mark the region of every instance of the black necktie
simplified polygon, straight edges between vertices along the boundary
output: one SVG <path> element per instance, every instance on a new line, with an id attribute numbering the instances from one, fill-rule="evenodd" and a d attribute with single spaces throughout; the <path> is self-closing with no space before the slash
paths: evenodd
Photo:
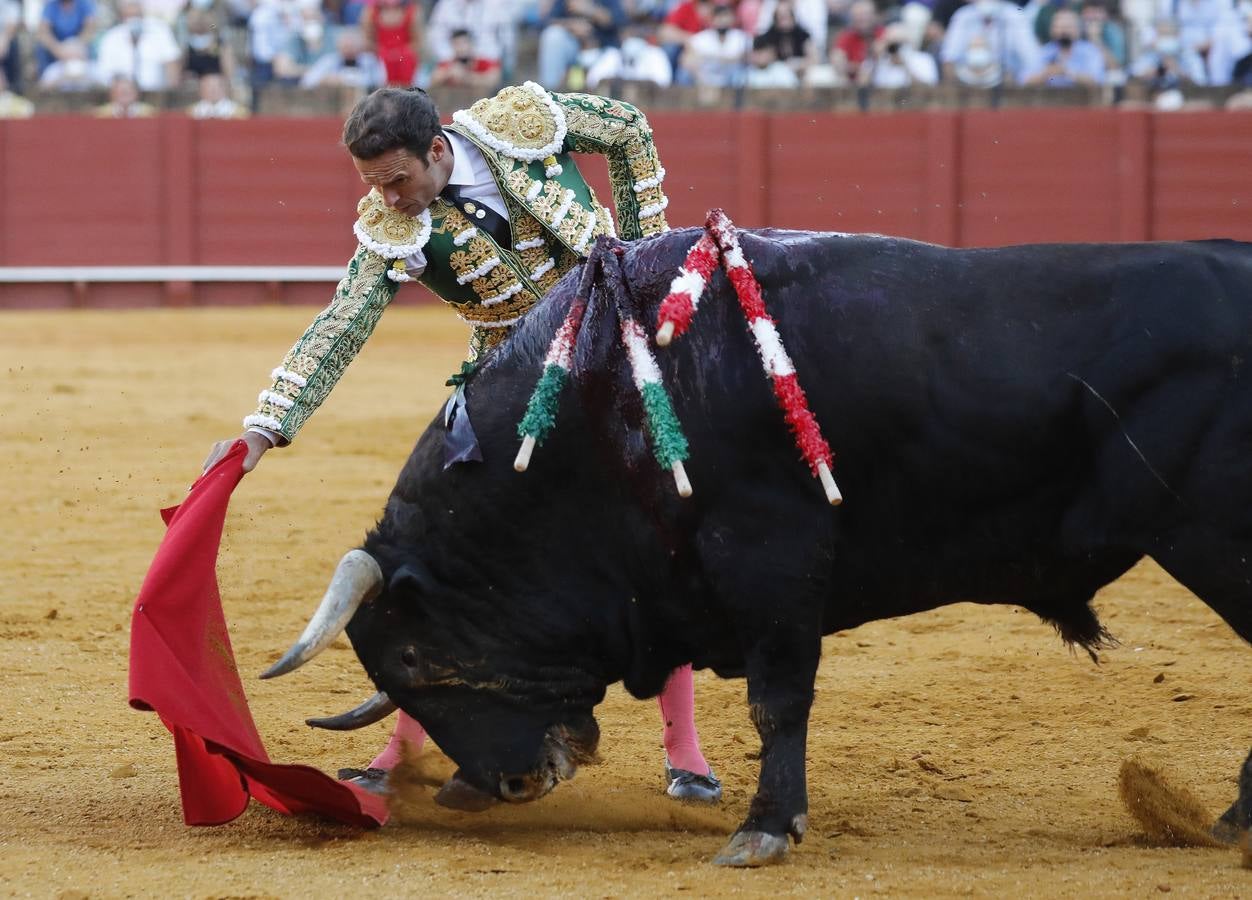
<path id="1" fill-rule="evenodd" d="M 483 203 L 466 198 L 456 185 L 448 184 L 440 194 L 443 198 L 463 213 L 469 221 L 482 231 L 486 231 L 498 245 L 511 250 L 511 235 L 508 221 Z"/>

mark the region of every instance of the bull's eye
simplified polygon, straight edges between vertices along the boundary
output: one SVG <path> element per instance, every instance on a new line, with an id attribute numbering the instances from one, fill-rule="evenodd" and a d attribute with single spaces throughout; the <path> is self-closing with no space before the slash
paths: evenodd
<path id="1" fill-rule="evenodd" d="M 401 654 L 401 660 L 407 667 L 415 667 L 417 663 L 417 654 L 413 647 L 405 647 Z"/>

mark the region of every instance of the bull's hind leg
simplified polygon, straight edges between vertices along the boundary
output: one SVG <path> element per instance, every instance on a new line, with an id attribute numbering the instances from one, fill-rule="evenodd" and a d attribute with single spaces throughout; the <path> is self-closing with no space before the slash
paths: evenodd
<path id="1" fill-rule="evenodd" d="M 1206 529 L 1191 526 L 1160 540 L 1151 554 L 1162 567 L 1221 616 L 1239 636 L 1252 643 L 1252 541 L 1233 539 Z M 1212 834 L 1220 840 L 1232 843 L 1243 840 L 1245 866 L 1252 867 L 1252 849 L 1249 845 L 1249 833 L 1252 828 L 1252 753 L 1243 765 L 1238 782 L 1238 798 L 1213 826 Z"/>
<path id="2" fill-rule="evenodd" d="M 1252 869 L 1252 752 L 1243 764 L 1238 783 L 1239 796 L 1213 827 L 1212 834 L 1218 839 L 1228 843 L 1240 842 L 1243 850 L 1243 866 Z"/>
<path id="3" fill-rule="evenodd" d="M 747 817 L 714 861 L 723 866 L 754 867 L 781 861 L 789 851 L 789 837 L 799 844 L 806 830 L 808 805 L 805 767 L 807 728 L 821 648 L 821 570 L 830 562 L 823 560 L 814 536 L 823 532 L 820 521 L 807 530 L 791 516 L 756 510 L 743 530 L 716 529 L 700 550 L 719 597 L 739 629 L 744 653 L 751 718 L 761 738 L 759 787 L 750 805 Z M 761 523 L 788 523 L 788 534 L 805 536 L 800 541 L 762 533 Z"/>

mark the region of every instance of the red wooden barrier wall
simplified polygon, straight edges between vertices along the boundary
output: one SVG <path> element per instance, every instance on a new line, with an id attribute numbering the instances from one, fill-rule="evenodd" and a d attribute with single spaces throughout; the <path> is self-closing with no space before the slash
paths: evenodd
<path id="1" fill-rule="evenodd" d="M 723 206 L 741 224 L 893 234 L 958 246 L 1048 241 L 1107 241 L 1225 237 L 1252 239 L 1252 114 L 1052 109 L 943 111 L 876 115 L 658 112 L 651 117 L 665 167 L 672 225 L 697 224 L 710 206 Z M 242 122 L 197 122 L 177 117 L 129 121 L 51 117 L 0 123 L 0 266 L 107 265 L 337 265 L 353 252 L 351 226 L 362 187 L 338 142 L 338 121 L 318 119 L 265 119 Z M 326 285 L 223 285 L 187 287 L 183 299 L 194 302 L 326 301 Z M 0 306 L 69 305 L 75 300 L 69 285 L 0 285 Z M 170 290 L 160 285 L 92 286 L 90 305 L 130 305 L 167 302 Z M 602 162 L 580 161 L 601 197 L 611 197 Z"/>

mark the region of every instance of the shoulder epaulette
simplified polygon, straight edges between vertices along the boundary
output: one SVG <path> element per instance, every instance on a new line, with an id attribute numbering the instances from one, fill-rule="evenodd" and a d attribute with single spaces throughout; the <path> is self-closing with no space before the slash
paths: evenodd
<path id="1" fill-rule="evenodd" d="M 429 208 L 416 218 L 387 207 L 377 190 L 372 190 L 358 202 L 358 219 L 353 229 L 361 245 L 389 260 L 405 259 L 425 246 L 431 234 L 431 219 Z"/>
<path id="2" fill-rule="evenodd" d="M 453 116 L 454 122 L 469 131 L 476 139 L 502 155 L 527 163 L 552 157 L 562 151 L 567 129 L 564 110 L 543 87 L 528 80 L 523 85 L 506 87 L 495 95 L 475 102 L 469 109 L 456 111 Z"/>

